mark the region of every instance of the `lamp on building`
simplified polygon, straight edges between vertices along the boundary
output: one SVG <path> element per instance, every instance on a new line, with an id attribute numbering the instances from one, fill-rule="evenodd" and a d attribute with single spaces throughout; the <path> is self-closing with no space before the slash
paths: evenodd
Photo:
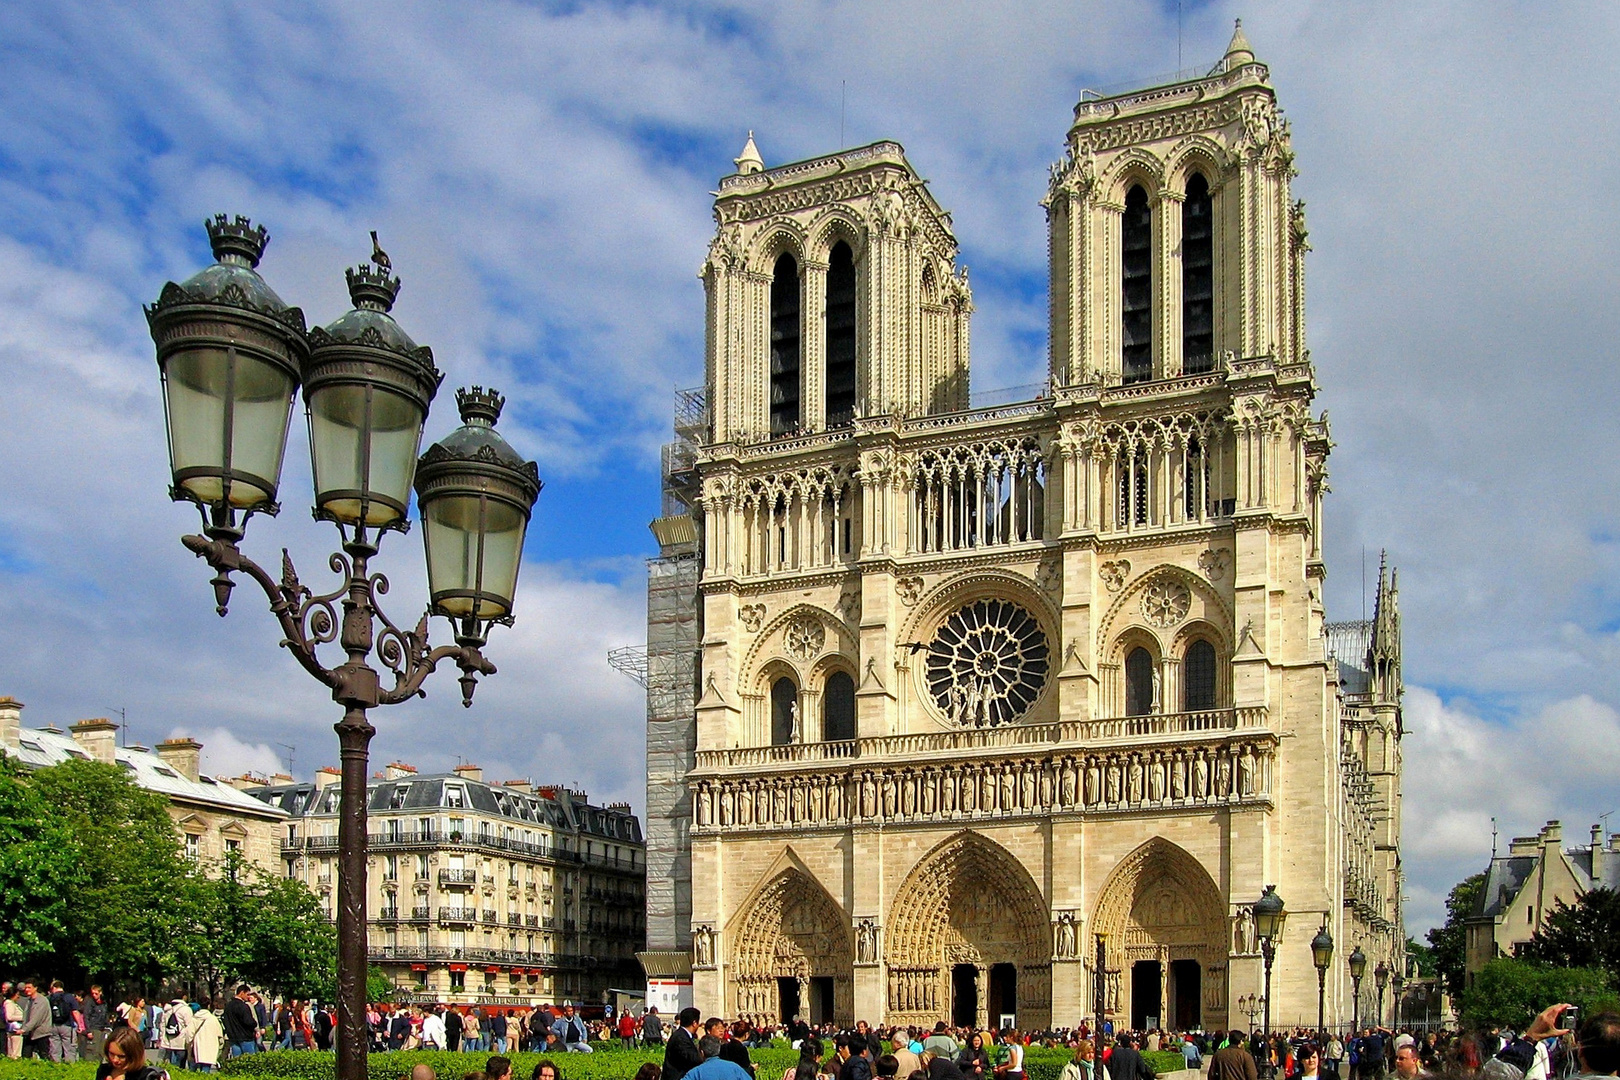
<path id="1" fill-rule="evenodd" d="M 1393 994 L 1392 1010 L 1393 1014 L 1393 1022 L 1398 1029 L 1400 1024 L 1403 987 L 1405 980 L 1404 966 L 1398 963 L 1391 966 L 1391 973 L 1390 977 Z"/>
<path id="2" fill-rule="evenodd" d="M 373 234 L 372 260 L 347 272 L 353 309 L 330 325 L 306 333 L 303 312 L 282 302 L 255 270 L 269 235 L 245 218 L 220 215 L 205 224 L 217 262 L 179 285 L 169 281 L 147 313 L 163 385 L 174 500 L 195 503 L 202 514 L 204 534 L 183 536 L 182 543 L 211 566 L 217 612 L 225 615 L 237 571 L 260 584 L 279 623 L 284 645 L 346 711 L 337 726 L 341 749 L 338 903 L 338 1079 L 366 1078 L 366 787 L 371 708 L 411 700 L 438 664 L 449 659 L 461 670 L 462 703 L 469 706 L 478 676 L 495 672 L 480 652 L 490 623 L 510 623 L 524 534 L 540 489 L 537 467 L 518 456 L 493 429 L 501 405 L 498 393 L 477 389 L 459 394 L 465 425 L 416 461 L 423 425 L 441 378 L 429 349 L 416 345 L 389 313 L 400 284 Z M 274 514 L 293 398 L 303 385 L 310 434 L 315 517 L 338 524 L 342 548 L 328 562 L 344 579 L 335 590 L 317 595 L 301 583 L 286 553 L 276 578 L 239 550 L 248 519 L 255 513 Z M 401 631 L 376 607 L 388 579 L 367 569 L 383 531 L 405 531 L 413 478 L 427 536 L 431 606 L 412 632 Z M 429 648 L 428 616 L 444 615 L 455 625 L 455 645 Z M 321 663 L 317 650 L 335 641 L 347 660 L 331 669 Z"/>
<path id="3" fill-rule="evenodd" d="M 1382 1025 L 1383 1021 L 1383 1015 L 1382 1008 L 1384 993 L 1390 977 L 1390 968 L 1384 960 L 1380 959 L 1374 971 L 1375 982 L 1377 993 L 1377 1010 L 1375 1024 Z"/>
<path id="4" fill-rule="evenodd" d="M 1333 940 L 1325 921 L 1310 944 L 1314 965 L 1317 969 L 1319 985 L 1317 1038 L 1325 1040 L 1325 978 L 1332 961 L 1334 946 Z"/>
<path id="5" fill-rule="evenodd" d="M 1264 963 L 1264 1033 L 1269 1040 L 1272 969 L 1276 953 L 1276 947 L 1281 937 L 1286 919 L 1284 900 L 1279 896 L 1274 885 L 1267 885 L 1262 895 L 1254 905 L 1253 914 Z"/>
<path id="6" fill-rule="evenodd" d="M 1361 983 L 1366 967 L 1366 957 L 1359 943 L 1347 958 L 1347 962 L 1353 983 L 1353 1000 L 1354 1004 L 1352 1022 L 1352 1034 L 1360 1028 L 1359 999 Z"/>

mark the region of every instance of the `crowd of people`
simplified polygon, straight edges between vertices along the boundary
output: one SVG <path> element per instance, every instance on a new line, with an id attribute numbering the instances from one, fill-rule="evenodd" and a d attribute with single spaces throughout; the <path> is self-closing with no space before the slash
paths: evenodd
<path id="1" fill-rule="evenodd" d="M 1025 1080 L 1026 1048 L 1063 1049 L 1068 1057 L 1059 1080 L 1158 1080 L 1145 1054 L 1178 1054 L 1183 1069 L 1200 1071 L 1210 1080 L 1416 1080 L 1451 1077 L 1485 1080 L 1558 1080 L 1579 1076 L 1611 1076 L 1620 1070 L 1620 1014 L 1604 1012 L 1578 1023 L 1569 1004 L 1552 1005 L 1522 1030 L 1415 1034 L 1376 1027 L 1355 1033 L 1203 1031 L 1092 1032 L 1088 1027 L 1029 1032 L 950 1027 L 873 1029 L 863 1020 L 848 1030 L 801 1021 L 767 1026 L 709 1018 L 692 1007 L 681 1011 L 667 1031 L 658 1010 L 587 1019 L 572 1005 L 523 1008 L 409 1004 L 369 1006 L 366 1018 L 370 1049 L 489 1052 L 487 1067 L 463 1080 L 507 1080 L 511 1053 L 541 1053 L 529 1080 L 563 1080 L 559 1058 L 604 1044 L 662 1049 L 662 1063 L 645 1063 L 634 1080 Z M 167 1068 L 214 1072 L 223 1059 L 275 1049 L 332 1050 L 337 1018 L 329 1005 L 299 1000 L 274 1002 L 244 983 L 222 1002 L 109 1000 L 100 985 L 76 995 L 60 983 L 29 980 L 1 984 L 8 1056 L 101 1063 L 98 1080 L 159 1080 Z M 798 1062 L 778 1076 L 760 1077 L 749 1051 L 783 1042 L 798 1051 Z"/>

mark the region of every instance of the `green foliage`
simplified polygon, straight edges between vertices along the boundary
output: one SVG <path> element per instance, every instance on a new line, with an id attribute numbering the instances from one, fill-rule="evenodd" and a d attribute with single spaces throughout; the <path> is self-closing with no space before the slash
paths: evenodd
<path id="1" fill-rule="evenodd" d="M 1476 976 L 1474 984 L 1461 995 L 1460 1012 L 1464 1027 L 1478 1029 L 1494 1025 L 1521 1029 L 1537 1014 L 1549 1005 L 1560 1002 L 1571 1002 L 1588 1015 L 1612 1006 L 1616 996 L 1605 972 L 1591 968 L 1562 968 L 1517 959 L 1497 959 L 1487 964 Z"/>
<path id="2" fill-rule="evenodd" d="M 1586 892 L 1571 906 L 1559 900 L 1529 944 L 1525 957 L 1568 968 L 1601 968 L 1620 986 L 1620 892 L 1603 887 Z"/>
<path id="3" fill-rule="evenodd" d="M 13 1060 L 0 1056 L 0 1080 L 94 1080 L 98 1066 L 91 1062 L 60 1063 L 48 1062 L 36 1059 Z"/>
<path id="4" fill-rule="evenodd" d="M 82 876 L 68 906 L 66 948 L 84 974 L 156 984 L 173 966 L 176 942 L 184 921 L 184 896 L 187 871 L 164 797 L 140 788 L 119 768 L 98 762 L 78 759 L 35 771 L 29 779 L 45 805 L 50 819 L 72 836 Z"/>
<path id="5" fill-rule="evenodd" d="M 375 967 L 369 967 L 367 973 L 367 1002 L 391 1003 L 398 989 L 394 982 L 382 969 Z"/>
<path id="6" fill-rule="evenodd" d="M 1430 930 L 1427 934 L 1434 970 L 1441 976 L 1449 993 L 1457 998 L 1464 989 L 1466 935 L 1463 921 L 1471 912 L 1485 885 L 1486 874 L 1480 873 L 1465 879 L 1452 889 L 1446 900 L 1447 920 L 1443 927 Z"/>
<path id="7" fill-rule="evenodd" d="M 0 755 L 0 924 L 9 928 L 0 938 L 0 965 L 13 969 L 26 969 L 60 950 L 69 940 L 70 900 L 84 884 L 81 855 L 74 835 L 50 814 L 50 806 L 13 760 Z"/>
<path id="8" fill-rule="evenodd" d="M 1406 955 L 1409 963 L 1420 977 L 1432 977 L 1435 973 L 1435 953 L 1432 947 L 1420 943 L 1409 936 L 1406 941 Z"/>

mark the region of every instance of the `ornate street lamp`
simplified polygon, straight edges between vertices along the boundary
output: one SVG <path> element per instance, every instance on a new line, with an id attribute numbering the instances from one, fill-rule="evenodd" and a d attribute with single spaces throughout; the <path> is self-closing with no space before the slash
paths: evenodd
<path id="1" fill-rule="evenodd" d="M 1354 1004 L 1351 1035 L 1360 1030 L 1359 998 L 1361 983 L 1366 967 L 1366 957 L 1359 943 L 1347 958 L 1347 963 L 1353 982 L 1353 998 Z"/>
<path id="2" fill-rule="evenodd" d="M 1375 1026 L 1381 1026 L 1383 1022 L 1382 1006 L 1384 994 L 1390 975 L 1390 969 L 1384 960 L 1380 959 L 1374 971 L 1375 981 L 1377 992 L 1377 1009 Z"/>
<path id="3" fill-rule="evenodd" d="M 347 276 L 354 309 L 326 327 L 305 333 L 303 314 L 283 303 L 254 270 L 269 236 L 244 218 L 219 216 L 206 224 L 217 262 L 180 286 L 170 282 L 147 312 L 163 381 L 175 500 L 195 503 L 203 514 L 204 535 L 183 536 L 182 543 L 213 567 L 216 611 L 226 615 L 235 571 L 244 572 L 262 587 L 284 635 L 282 643 L 346 710 L 337 726 L 341 750 L 339 855 L 337 1076 L 342 1080 L 366 1080 L 366 786 L 371 708 L 408 701 L 442 660 L 459 667 L 463 705 L 470 705 L 478 676 L 496 672 L 480 651 L 492 623 L 510 624 L 525 530 L 541 486 L 535 462 L 524 462 L 493 429 L 502 401 L 495 391 L 459 392 L 465 425 L 417 459 L 423 423 L 441 378 L 428 348 L 417 346 L 388 313 L 400 284 L 382 250 Z M 292 400 L 301 382 L 309 420 L 316 517 L 337 524 L 342 548 L 328 562 L 344 579 L 334 591 L 318 595 L 302 584 L 284 551 L 279 581 L 240 551 L 239 544 L 252 513 L 274 513 Z M 405 531 L 413 478 L 427 538 L 431 605 L 412 631 L 402 631 L 376 607 L 388 579 L 368 569 L 384 531 Z M 427 620 L 437 613 L 453 620 L 456 644 L 429 648 Z M 318 648 L 335 642 L 347 656 L 332 669 L 320 663 Z"/>
<path id="4" fill-rule="evenodd" d="M 1318 973 L 1319 989 L 1317 1038 L 1325 1038 L 1325 978 L 1332 961 L 1334 943 L 1325 921 L 1310 944 L 1314 964 Z"/>
<path id="5" fill-rule="evenodd" d="M 1286 919 L 1285 906 L 1274 885 L 1267 885 L 1261 897 L 1254 905 L 1253 912 L 1264 963 L 1264 1032 L 1269 1044 L 1272 990 L 1271 981 L 1273 964 Z"/>
<path id="6" fill-rule="evenodd" d="M 1403 986 L 1405 982 L 1405 976 L 1401 964 L 1397 963 L 1391 968 L 1391 982 L 1393 994 L 1392 1011 L 1392 1021 L 1395 1027 L 1399 1028 L 1401 1020 Z"/>

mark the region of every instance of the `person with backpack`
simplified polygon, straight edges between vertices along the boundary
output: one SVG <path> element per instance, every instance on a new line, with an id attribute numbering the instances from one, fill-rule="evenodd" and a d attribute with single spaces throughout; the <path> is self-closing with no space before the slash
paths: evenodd
<path id="1" fill-rule="evenodd" d="M 76 996 L 66 991 L 61 980 L 52 980 L 49 999 L 51 1015 L 51 1059 L 60 1062 L 72 1062 L 79 1060 L 78 1037 L 83 1025 L 80 1002 Z"/>
<path id="2" fill-rule="evenodd" d="M 177 997 L 162 1011 L 158 1026 L 159 1034 L 159 1046 L 167 1063 L 184 1070 L 187 1065 L 189 1049 L 196 1024 L 193 1012 L 183 998 Z"/>

